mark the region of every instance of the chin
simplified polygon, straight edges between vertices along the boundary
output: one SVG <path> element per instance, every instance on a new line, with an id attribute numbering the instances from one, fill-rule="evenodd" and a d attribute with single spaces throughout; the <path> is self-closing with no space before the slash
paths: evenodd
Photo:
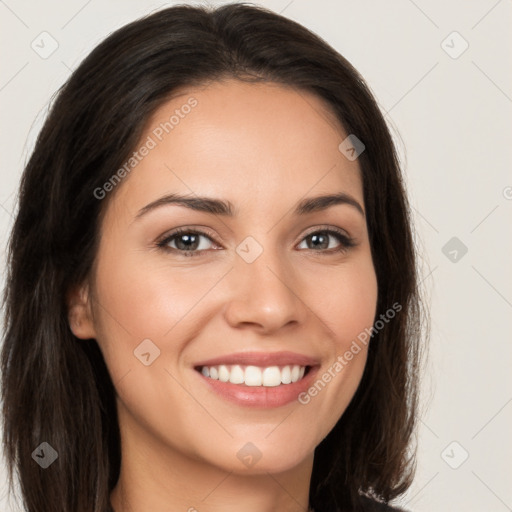
<path id="1" fill-rule="evenodd" d="M 313 445 L 309 451 L 303 444 L 295 446 L 288 443 L 281 438 L 275 437 L 279 446 L 275 449 L 275 442 L 271 443 L 262 437 L 260 441 L 256 439 L 249 441 L 245 440 L 233 443 L 234 446 L 227 448 L 222 452 L 218 454 L 209 454 L 210 462 L 221 468 L 225 471 L 243 475 L 273 474 L 285 472 L 297 467 L 313 459 L 314 449 Z"/>

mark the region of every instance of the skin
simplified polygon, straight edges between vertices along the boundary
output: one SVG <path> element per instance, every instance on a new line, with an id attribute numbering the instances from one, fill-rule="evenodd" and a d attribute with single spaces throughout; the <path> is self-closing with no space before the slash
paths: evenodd
<path id="1" fill-rule="evenodd" d="M 295 402 L 275 408 L 250 408 L 228 402 L 205 386 L 193 367 L 195 362 L 240 351 L 273 352 L 287 350 L 312 356 L 320 360 L 320 377 L 365 329 L 373 326 L 378 292 L 365 218 L 354 206 L 343 204 L 299 217 L 291 214 L 298 200 L 341 191 L 351 196 L 364 208 L 362 183 L 358 161 L 349 161 L 337 148 L 347 135 L 320 98 L 308 93 L 272 83 L 252 84 L 229 80 L 183 91 L 156 111 L 141 139 L 141 145 L 153 131 L 192 96 L 199 102 L 149 153 L 104 201 L 108 201 L 94 271 L 87 282 L 69 296 L 69 324 L 77 338 L 97 339 L 116 389 L 122 444 L 121 478 L 110 496 L 116 512 L 169 511 L 236 512 L 306 511 L 314 450 L 340 418 L 354 394 L 364 371 L 367 351 L 365 347 L 306 405 Z M 178 205 L 163 205 L 135 219 L 141 208 L 170 192 L 228 199 L 238 212 L 233 218 L 194 211 Z M 208 229 L 216 238 L 200 237 L 199 255 L 190 258 L 178 253 L 179 236 L 169 243 L 175 252 L 156 247 L 157 241 L 177 227 Z M 344 246 L 333 234 L 318 248 L 308 236 L 326 227 L 341 228 L 357 245 L 339 252 L 328 252 Z M 248 235 L 254 238 L 264 250 L 252 263 L 247 263 L 235 250 Z M 161 354 L 147 367 L 133 355 L 143 339 L 151 339 Z M 261 452 L 261 459 L 250 468 L 241 463 L 236 453 L 249 441 Z"/>

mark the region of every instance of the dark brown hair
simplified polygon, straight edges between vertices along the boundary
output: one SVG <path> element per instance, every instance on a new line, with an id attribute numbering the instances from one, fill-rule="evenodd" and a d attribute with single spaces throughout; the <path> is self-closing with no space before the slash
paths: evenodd
<path id="1" fill-rule="evenodd" d="M 120 168 L 134 149 L 151 114 L 178 89 L 224 79 L 275 82 L 313 93 L 325 101 L 348 134 L 355 134 L 366 146 L 358 160 L 361 167 L 369 237 L 378 283 L 377 319 L 397 302 L 402 310 L 372 337 L 362 381 L 345 414 L 316 449 L 309 496 L 310 506 L 316 510 L 359 510 L 365 494 L 387 502 L 408 489 L 414 466 L 414 451 L 410 444 L 415 427 L 421 315 L 410 213 L 395 149 L 384 119 L 370 91 L 354 67 L 323 40 L 295 22 L 251 4 L 232 4 L 214 8 L 181 5 L 167 8 L 117 30 L 91 52 L 59 91 L 21 178 L 18 209 L 8 248 L 8 272 L 4 296 L 5 332 L 1 357 L 4 443 L 11 487 L 16 471 L 27 512 L 104 512 L 110 510 L 109 495 L 117 481 L 120 467 L 120 439 L 114 388 L 96 340 L 82 341 L 76 339 L 68 326 L 66 300 L 68 290 L 89 277 L 96 253 L 102 212 L 110 198 L 100 201 L 93 194 Z M 58 450 L 59 458 L 44 470 L 30 456 L 43 441 Z"/>

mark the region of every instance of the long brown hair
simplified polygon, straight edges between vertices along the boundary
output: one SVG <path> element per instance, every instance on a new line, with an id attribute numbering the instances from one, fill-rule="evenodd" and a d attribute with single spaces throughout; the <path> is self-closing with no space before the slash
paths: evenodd
<path id="1" fill-rule="evenodd" d="M 91 52 L 59 91 L 22 175 L 18 208 L 8 247 L 8 272 L 4 295 L 5 325 L 1 357 L 4 445 L 11 487 L 15 471 L 19 479 L 23 502 L 28 512 L 104 512 L 112 509 L 108 497 L 117 481 L 120 468 L 120 439 L 114 388 L 96 340 L 81 341 L 74 337 L 67 322 L 66 292 L 89 276 L 96 253 L 102 212 L 112 194 L 100 202 L 94 194 L 129 157 L 153 112 L 179 88 L 227 78 L 281 83 L 312 93 L 325 100 L 347 133 L 356 135 L 366 146 L 358 161 L 361 167 L 369 237 L 378 283 L 377 319 L 397 302 L 402 310 L 373 335 L 362 381 L 345 414 L 316 449 L 309 498 L 310 506 L 316 510 L 359 510 L 365 493 L 386 502 L 403 493 L 410 484 L 414 467 L 414 451 L 410 445 L 415 426 L 422 315 L 418 293 L 416 263 L 410 215 L 396 151 L 384 119 L 368 87 L 353 66 L 324 41 L 296 22 L 251 4 L 231 4 L 216 8 L 175 5 L 118 29 Z M 32 452 L 44 441 L 58 451 L 58 459 L 45 470 L 33 461 Z"/>

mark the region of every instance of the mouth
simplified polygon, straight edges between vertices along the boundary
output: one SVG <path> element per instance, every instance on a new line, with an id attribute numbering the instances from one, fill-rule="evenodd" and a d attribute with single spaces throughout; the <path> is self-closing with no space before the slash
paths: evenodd
<path id="1" fill-rule="evenodd" d="M 196 366 L 195 370 L 201 373 L 204 377 L 226 383 L 241 385 L 249 387 L 275 387 L 295 383 L 303 379 L 310 371 L 313 366 L 307 365 L 298 365 L 270 366 L 262 367 L 251 365 L 244 365 L 237 364 L 233 365 L 228 365 Z"/>
<path id="2" fill-rule="evenodd" d="M 299 405 L 298 396 L 311 386 L 320 368 L 320 361 L 315 358 L 290 352 L 263 353 L 259 352 L 247 352 L 223 356 L 199 362 L 194 365 L 194 372 L 213 394 L 236 405 L 246 407 L 257 407 L 265 409 L 279 407 L 295 402 Z"/>

